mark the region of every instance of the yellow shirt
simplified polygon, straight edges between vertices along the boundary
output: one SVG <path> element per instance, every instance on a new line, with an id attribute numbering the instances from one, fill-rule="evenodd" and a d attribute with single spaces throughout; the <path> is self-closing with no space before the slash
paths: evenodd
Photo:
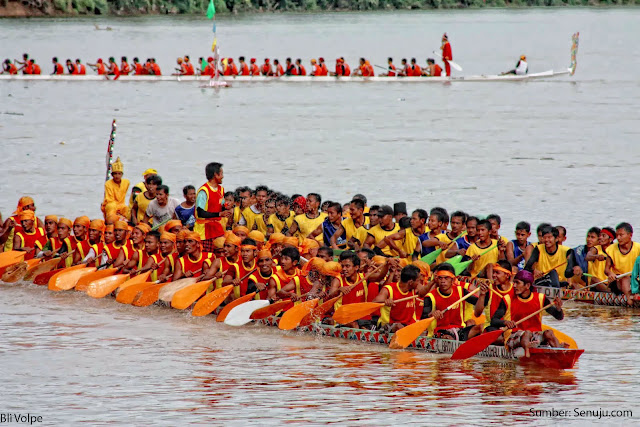
<path id="1" fill-rule="evenodd" d="M 148 199 L 146 195 L 144 193 L 140 193 L 136 196 L 135 200 L 137 203 L 137 221 L 141 223 L 144 219 L 147 208 L 150 202 L 155 199 Z"/>
<path id="2" fill-rule="evenodd" d="M 632 242 L 632 246 L 630 250 L 627 254 L 622 254 L 619 248 L 619 243 L 611 244 L 606 250 L 606 254 L 612 259 L 613 271 L 617 274 L 623 274 L 632 271 L 636 259 L 640 254 L 640 244 L 636 242 Z"/>
<path id="3" fill-rule="evenodd" d="M 106 181 L 104 186 L 105 190 L 104 202 L 108 203 L 113 202 L 120 206 L 122 205 L 126 206 L 126 198 L 130 183 L 128 179 L 122 179 L 120 184 L 116 184 L 111 178 L 110 180 Z"/>
<path id="4" fill-rule="evenodd" d="M 436 264 L 437 265 L 447 261 L 446 255 L 447 249 L 443 249 L 439 256 L 437 257 L 435 262 Z M 452 241 L 448 236 L 446 233 L 442 233 L 436 236 L 436 237 L 439 241 L 444 242 L 448 244 Z"/>
<path id="5" fill-rule="evenodd" d="M 375 238 L 375 246 L 386 237 L 390 235 L 394 234 L 400 230 L 399 224 L 395 223 L 394 222 L 392 230 L 387 231 L 382 228 L 379 224 L 375 226 L 368 230 L 368 234 Z M 394 251 L 387 245 L 383 249 L 382 247 L 382 251 L 385 255 L 392 256 L 397 256 L 398 254 Z"/>
<path id="6" fill-rule="evenodd" d="M 603 261 L 596 260 L 588 262 L 588 274 L 594 275 L 593 283 L 595 283 L 606 279 L 605 268 L 606 260 Z M 606 255 L 602 248 L 600 244 L 594 247 L 597 251 L 597 255 Z"/>
<path id="7" fill-rule="evenodd" d="M 294 220 L 298 225 L 298 238 L 301 239 L 307 238 L 312 233 L 319 227 L 327 216 L 327 214 L 321 212 L 317 218 L 310 218 L 305 214 L 295 216 Z M 323 245 L 323 237 L 322 233 L 314 238 Z"/>
<path id="8" fill-rule="evenodd" d="M 291 210 L 289 215 L 284 221 L 280 220 L 276 214 L 272 214 L 269 218 L 269 223 L 273 228 L 275 233 L 281 233 L 284 228 L 290 228 L 294 220 L 294 212 Z"/>
<path id="9" fill-rule="evenodd" d="M 256 222 L 256 218 L 259 216 L 262 216 L 262 213 L 256 213 L 251 209 L 251 205 L 242 211 L 242 217 L 244 218 L 246 222 L 246 226 L 249 230 L 253 230 L 253 227 Z M 265 231 L 259 230 L 266 234 L 266 230 L 265 228 L 265 230 Z M 266 224 L 265 227 L 266 228 Z"/>
<path id="10" fill-rule="evenodd" d="M 496 263 L 498 259 L 499 252 L 497 248 L 497 240 L 492 239 L 490 246 L 484 248 L 480 248 L 477 243 L 473 243 L 466 251 L 466 255 L 470 257 L 481 254 L 489 248 L 493 247 L 493 250 L 490 251 L 471 264 L 470 273 L 472 277 L 476 277 L 480 272 L 484 270 L 487 265 Z"/>
<path id="11" fill-rule="evenodd" d="M 542 244 L 538 245 L 539 255 L 537 265 L 537 269 L 545 273 L 548 272 L 555 267 L 557 273 L 560 281 L 565 281 L 567 280 L 565 276 L 566 264 L 556 267 L 557 266 L 567 260 L 567 253 L 570 249 L 569 247 L 562 245 L 558 245 L 556 252 L 552 255 L 548 253 L 545 246 Z"/>
<path id="12" fill-rule="evenodd" d="M 129 207 L 132 207 L 135 200 L 136 195 L 133 194 L 133 189 L 138 189 L 140 193 L 147 191 L 147 189 L 144 181 L 143 181 L 134 185 L 132 189 L 131 195 L 129 201 Z"/>
<path id="13" fill-rule="evenodd" d="M 342 221 L 342 226 L 345 231 L 346 236 L 342 236 L 348 241 L 354 236 L 362 245 L 365 242 L 368 232 L 363 226 L 356 228 L 356 227 L 352 218 L 347 218 Z"/>
<path id="14" fill-rule="evenodd" d="M 266 235 L 267 231 L 267 223 L 265 223 L 264 214 L 259 214 L 255 216 L 254 227 L 256 229 L 262 233 Z"/>
<path id="15" fill-rule="evenodd" d="M 405 236 L 402 242 L 401 248 L 407 255 L 407 260 L 410 264 L 412 261 L 412 255 L 416 248 L 419 240 L 419 236 L 415 235 L 411 228 L 407 228 L 405 231 Z"/>

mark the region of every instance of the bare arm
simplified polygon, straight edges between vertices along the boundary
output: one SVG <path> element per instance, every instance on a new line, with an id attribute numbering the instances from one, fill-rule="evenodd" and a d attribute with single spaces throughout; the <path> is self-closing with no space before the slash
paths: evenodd
<path id="1" fill-rule="evenodd" d="M 331 237 L 330 241 L 332 249 L 339 249 L 336 242 L 337 242 L 338 237 L 342 236 L 342 234 L 346 232 L 342 226 L 342 225 L 341 225 Z"/>

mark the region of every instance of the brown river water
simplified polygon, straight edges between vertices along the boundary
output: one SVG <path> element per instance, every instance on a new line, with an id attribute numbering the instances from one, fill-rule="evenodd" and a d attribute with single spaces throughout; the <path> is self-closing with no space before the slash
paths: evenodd
<path id="1" fill-rule="evenodd" d="M 325 56 L 332 67 L 334 58 L 344 55 L 352 66 L 362 55 L 381 65 L 388 56 L 425 58 L 438 47 L 441 34 L 447 31 L 464 74 L 491 74 L 511 68 L 521 53 L 527 55 L 531 72 L 568 67 L 571 33 L 581 32 L 576 76 L 528 83 L 378 84 L 241 84 L 219 92 L 200 88 L 198 83 L 53 82 L 0 82 L 0 210 L 6 218 L 22 194 L 34 195 L 39 214 L 98 216 L 103 191 L 104 155 L 112 118 L 118 119 L 115 154 L 123 159 L 126 176 L 136 183 L 145 168 L 156 167 L 177 197 L 183 184 L 201 185 L 206 162 L 223 161 L 227 188 L 264 183 L 286 193 L 317 191 L 327 198 L 344 202 L 358 191 L 367 195 L 371 205 L 406 200 L 410 209 L 440 205 L 480 215 L 496 212 L 503 216 L 504 235 L 510 236 L 517 220 L 566 225 L 571 246 L 582 243 L 584 233 L 591 225 L 640 224 L 640 216 L 632 201 L 637 199 L 638 127 L 640 9 L 557 9 L 267 15 L 219 19 L 218 28 L 222 55 L 281 58 Z M 638 386 L 640 330 L 637 310 L 568 303 L 566 320 L 544 322 L 573 336 L 585 352 L 573 371 L 546 370 L 503 361 L 476 359 L 456 363 L 443 356 L 288 333 L 260 326 L 231 327 L 164 307 L 136 308 L 71 292 L 55 294 L 34 285 L 20 284 L 1 287 L 0 324 L 0 413 L 38 414 L 46 424 L 224 425 L 335 424 L 345 425 L 454 424 L 633 424 L 640 413 Z M 155 56 L 166 74 L 178 55 L 207 56 L 211 41 L 210 23 L 203 18 L 122 18 L 0 20 L 0 57 L 15 58 L 28 51 L 50 73 L 50 57 L 82 58 L 84 63 L 111 56 Z M 633 411 L 634 418 L 576 417 L 574 410 Z M 568 410 L 572 417 L 535 417 L 530 410 Z M 94 31 L 94 24 L 113 27 L 113 31 Z"/>

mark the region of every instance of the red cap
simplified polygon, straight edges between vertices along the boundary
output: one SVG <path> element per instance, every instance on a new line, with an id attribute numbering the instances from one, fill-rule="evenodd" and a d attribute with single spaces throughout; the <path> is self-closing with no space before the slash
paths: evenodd
<path id="1" fill-rule="evenodd" d="M 97 61 L 97 63 L 103 63 L 103 61 L 100 57 Z"/>
<path id="2" fill-rule="evenodd" d="M 228 62 L 232 63 L 233 61 L 233 59 L 232 58 L 228 58 Z"/>
<path id="3" fill-rule="evenodd" d="M 320 57 L 319 60 L 320 62 L 324 62 L 324 58 L 322 57 Z"/>
<path id="4" fill-rule="evenodd" d="M 251 63 L 255 63 L 256 62 L 256 58 L 251 58 L 250 61 Z"/>
<path id="5" fill-rule="evenodd" d="M 214 60 L 213 57 L 208 57 L 207 60 L 207 62 L 210 62 Z"/>
<path id="6" fill-rule="evenodd" d="M 269 58 L 265 58 L 265 63 L 269 63 Z"/>

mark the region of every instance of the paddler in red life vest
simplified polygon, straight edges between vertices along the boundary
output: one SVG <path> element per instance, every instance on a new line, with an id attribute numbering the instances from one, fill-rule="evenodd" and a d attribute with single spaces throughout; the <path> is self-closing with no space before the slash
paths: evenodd
<path id="1" fill-rule="evenodd" d="M 239 254 L 242 240 L 232 232 L 228 232 L 226 237 L 219 237 L 213 240 L 213 248 L 217 258 L 212 262 L 210 267 L 204 274 L 202 280 L 216 279 L 216 287 L 220 287 L 222 284 L 222 277 L 233 268 L 233 265 L 239 263 L 241 259 Z M 219 249 L 221 246 L 222 250 Z"/>
<path id="2" fill-rule="evenodd" d="M 224 236 L 224 229 L 221 223 L 222 217 L 230 218 L 234 212 L 230 209 L 226 209 L 224 203 L 224 189 L 222 185 L 224 175 L 222 163 L 212 162 L 206 166 L 205 171 L 207 182 L 200 187 L 197 193 L 196 200 L 196 208 L 195 213 L 196 223 L 194 227 L 194 231 L 198 232 L 204 241 L 203 246 L 205 251 L 209 252 L 213 251 L 212 247 L 213 241 L 216 237 Z"/>
<path id="3" fill-rule="evenodd" d="M 33 65 L 31 61 L 27 59 L 22 67 L 18 68 L 17 72 L 20 72 L 22 69 L 23 75 L 29 75 L 33 74 Z M 16 64 L 20 62 L 16 61 L 18 60 L 14 61 Z"/>
<path id="4" fill-rule="evenodd" d="M 202 73 L 202 75 L 210 76 L 214 76 L 215 72 L 215 67 L 213 63 L 214 60 L 213 57 L 208 57 L 207 60 L 207 64 L 204 69 Z"/>
<path id="5" fill-rule="evenodd" d="M 274 74 L 276 77 L 280 77 L 284 75 L 284 70 L 278 59 L 274 59 Z"/>
<path id="6" fill-rule="evenodd" d="M 236 299 L 247 294 L 248 280 L 245 276 L 256 269 L 256 261 L 257 249 L 256 242 L 252 239 L 246 238 L 242 240 L 240 250 L 240 261 L 230 266 L 223 280 L 222 285 L 225 286 L 231 284 L 234 286 L 232 295 L 232 299 Z"/>
<path id="7" fill-rule="evenodd" d="M 261 74 L 264 76 L 271 76 L 273 75 L 272 66 L 271 66 L 269 58 L 265 58 L 263 64 L 260 68 Z"/>
<path id="8" fill-rule="evenodd" d="M 29 62 L 32 68 L 32 74 L 35 75 L 40 75 L 41 73 L 41 67 L 36 63 L 34 59 L 30 59 Z"/>
<path id="9" fill-rule="evenodd" d="M 58 217 L 55 215 L 46 215 L 44 222 L 44 228 L 47 239 L 47 243 L 43 249 L 43 256 L 48 259 L 52 256 L 56 249 L 50 246 L 50 242 L 57 238 L 58 234 L 57 231 L 57 227 Z M 59 245 L 56 247 L 59 248 Z"/>
<path id="10" fill-rule="evenodd" d="M 175 251 L 176 234 L 165 232 L 161 233 L 159 239 L 158 252 L 148 258 L 146 263 L 142 267 L 143 270 L 149 269 L 153 272 L 150 276 L 151 281 L 161 280 L 161 282 L 165 282 L 167 277 L 171 277 L 173 273 L 173 268 L 177 259 Z M 165 260 L 161 266 L 159 263 Z"/>
<path id="11" fill-rule="evenodd" d="M 464 319 L 464 304 L 462 303 L 456 307 L 445 312 L 445 309 L 450 305 L 468 294 L 470 292 L 454 282 L 456 282 L 455 270 L 450 264 L 444 263 L 439 265 L 434 269 L 437 288 L 429 292 L 424 299 L 424 306 L 421 318 L 435 317 L 436 321 L 434 329 L 436 337 L 461 341 L 465 341 L 481 333 L 482 331 L 482 325 L 474 325 L 466 326 Z M 470 296 L 466 301 L 470 304 L 475 305 L 479 304 L 479 299 L 475 296 Z"/>
<path id="12" fill-rule="evenodd" d="M 103 237 L 105 226 L 104 220 L 98 219 L 90 220 L 88 235 L 89 250 L 82 258 L 79 251 L 74 252 L 74 266 L 82 262 L 88 265 L 94 261 L 102 252 L 104 248 Z"/>
<path id="13" fill-rule="evenodd" d="M 495 328 L 506 327 L 513 330 L 506 343 L 506 347 L 515 350 L 521 346 L 524 350 L 524 357 L 530 357 L 529 349 L 545 344 L 553 348 L 559 348 L 563 347 L 551 329 L 542 331 L 542 313 L 527 320 L 516 327 L 516 323 L 520 320 L 550 304 L 548 298 L 543 294 L 530 291 L 534 279 L 532 274 L 524 269 L 517 273 L 514 279 L 515 296 L 511 304 L 511 320 L 504 319 L 507 309 L 503 300 L 491 320 L 491 326 Z M 545 310 L 557 320 L 563 320 L 562 299 L 556 296 L 551 307 Z"/>
<path id="14" fill-rule="evenodd" d="M 344 76 L 344 67 L 343 62 L 341 58 L 336 59 L 336 63 L 335 72 L 330 72 L 330 75 L 333 76 Z"/>
<path id="15" fill-rule="evenodd" d="M 34 212 L 30 210 L 24 210 L 19 217 L 22 228 L 22 230 L 16 232 L 13 241 L 13 250 L 26 252 L 24 259 L 27 260 L 33 259 L 42 249 L 47 242 L 46 235 L 43 228 L 36 226 L 37 222 Z"/>
<path id="16" fill-rule="evenodd" d="M 67 59 L 66 62 L 66 67 L 68 71 L 68 74 L 73 75 L 77 75 L 76 67 L 70 59 Z"/>
<path id="17" fill-rule="evenodd" d="M 448 36 L 445 32 L 442 37 L 442 43 L 441 48 L 442 54 L 442 58 L 445 66 L 446 76 L 451 76 L 451 67 L 449 61 L 453 60 L 451 46 L 448 40 Z"/>
<path id="18" fill-rule="evenodd" d="M 233 58 L 227 58 L 228 62 L 228 65 L 230 69 L 230 75 L 235 76 L 239 75 L 238 74 L 238 70 L 233 60 Z"/>
<path id="19" fill-rule="evenodd" d="M 73 228 L 74 236 L 76 240 L 76 246 L 70 249 L 75 250 L 74 256 L 74 260 L 80 260 L 84 259 L 89 252 L 91 245 L 88 238 L 88 233 L 90 225 L 90 219 L 86 216 L 83 216 L 76 218 L 73 224 Z"/>
<path id="20" fill-rule="evenodd" d="M 511 320 L 511 304 L 515 297 L 515 289 L 511 280 L 513 276 L 511 269 L 511 264 L 505 260 L 501 260 L 493 266 L 493 284 L 489 285 L 486 281 L 481 282 L 480 286 L 481 290 L 478 295 L 479 302 L 474 309 L 474 317 L 480 317 L 484 312 L 486 320 L 484 332 L 496 330 L 497 328 L 488 324 L 501 304 L 504 304 L 505 313 L 502 318 L 505 320 Z M 505 344 L 501 336 L 497 344 L 501 345 Z"/>
<path id="21" fill-rule="evenodd" d="M 60 217 L 57 225 L 58 235 L 56 239 L 50 240 L 46 245 L 55 248 L 53 255 L 58 254 L 61 260 L 59 267 L 70 267 L 73 263 L 73 254 L 70 252 L 78 245 L 75 237 L 71 235 L 73 224 L 69 219 Z"/>
<path id="22" fill-rule="evenodd" d="M 178 59 L 177 57 L 176 63 L 179 65 L 175 69 L 176 72 L 171 74 L 174 75 L 186 75 L 186 68 L 182 58 L 180 56 Z"/>
<path id="23" fill-rule="evenodd" d="M 260 70 L 257 64 L 256 63 L 256 58 L 251 58 L 250 61 L 250 75 L 252 76 L 256 76 L 260 75 Z"/>
<path id="24" fill-rule="evenodd" d="M 7 74 L 14 75 L 18 73 L 18 68 L 8 59 L 6 59 L 3 64 L 3 72 L 1 73 L 0 74 Z"/>
<path id="25" fill-rule="evenodd" d="M 239 56 L 239 67 L 240 65 L 239 71 L 239 75 L 244 76 L 249 76 L 250 74 L 250 70 L 248 65 L 245 61 L 245 57 L 241 56 L 240 58 Z"/>
<path id="26" fill-rule="evenodd" d="M 126 269 L 130 261 L 136 252 L 136 251 L 144 249 L 144 240 L 147 233 L 151 231 L 151 227 L 145 223 L 140 223 L 134 227 L 130 234 L 130 239 L 126 239 L 112 267 Z M 117 227 L 120 222 L 116 222 L 116 239 L 119 240 L 119 233 L 121 230 Z M 127 231 L 128 233 L 128 226 Z"/>
<path id="27" fill-rule="evenodd" d="M 349 287 L 364 278 L 360 271 L 361 260 L 355 252 L 346 251 L 340 254 L 339 260 L 341 267 L 341 273 L 340 277 L 334 278 L 328 291 L 327 300 L 341 295 L 334 305 L 334 309 L 338 309 L 342 305 L 367 302 L 368 288 L 367 282 L 363 281 L 352 289 Z M 368 316 L 359 320 L 353 322 L 346 326 L 357 328 L 369 326 L 372 318 Z"/>
<path id="28" fill-rule="evenodd" d="M 394 58 L 390 57 L 388 59 L 387 73 L 381 74 L 384 76 L 392 77 L 396 76 L 396 68 L 394 64 L 393 63 L 393 59 Z"/>
<path id="29" fill-rule="evenodd" d="M 100 57 L 95 64 L 88 63 L 87 65 L 88 65 L 94 69 L 94 71 L 96 71 L 98 75 L 103 75 L 106 73 L 106 69 L 102 59 Z"/>
<path id="30" fill-rule="evenodd" d="M 185 75 L 195 75 L 195 71 L 193 65 L 190 61 L 190 59 L 188 55 L 185 55 L 183 61 L 183 62 L 185 66 Z"/>
<path id="31" fill-rule="evenodd" d="M 77 72 L 78 70 L 78 75 L 86 75 L 86 67 L 82 64 L 80 59 L 76 59 L 75 61 Z"/>
<path id="32" fill-rule="evenodd" d="M 144 64 L 141 64 L 138 57 L 134 57 L 133 60 L 134 71 L 134 75 L 141 75 L 145 74 L 145 69 L 143 65 Z"/>
<path id="33" fill-rule="evenodd" d="M 159 254 L 159 245 L 160 233 L 155 230 L 150 230 L 145 234 L 144 241 L 144 248 L 135 250 L 123 270 L 123 272 L 131 273 L 136 271 L 140 271 L 147 263 L 151 257 Z"/>
<path id="34" fill-rule="evenodd" d="M 161 70 L 159 66 L 156 62 L 155 58 L 151 58 L 150 61 L 151 70 L 153 75 L 159 76 L 162 75 Z"/>
<path id="35" fill-rule="evenodd" d="M 307 76 L 306 69 L 302 64 L 302 62 L 300 58 L 299 58 L 295 60 L 295 65 L 297 69 L 297 72 L 299 76 Z"/>
<path id="36" fill-rule="evenodd" d="M 32 211 L 35 213 L 36 209 L 34 201 L 30 196 L 24 196 L 19 199 L 16 210 L 11 217 L 7 218 L 3 226 L 3 231 L 0 235 L 1 236 L 0 243 L 4 244 L 4 251 L 8 251 L 12 250 L 15 234 L 16 233 L 23 230 L 20 221 L 20 214 L 25 211 Z M 37 219 L 37 227 L 45 227 L 41 220 Z"/>
<path id="37" fill-rule="evenodd" d="M 127 75 L 131 73 L 132 72 L 132 68 L 131 67 L 128 63 L 126 55 L 121 57 L 120 74 L 123 75 Z"/>
<path id="38" fill-rule="evenodd" d="M 428 58 L 427 61 L 427 67 L 425 71 L 425 75 L 427 76 L 434 77 L 440 77 L 442 74 L 442 68 L 437 64 L 436 64 L 434 59 L 432 58 Z"/>
<path id="39" fill-rule="evenodd" d="M 323 57 L 320 57 L 318 60 L 319 65 L 321 70 L 320 76 L 328 76 L 328 69 L 325 63 L 325 61 Z"/>
<path id="40" fill-rule="evenodd" d="M 413 70 L 413 76 L 415 77 L 424 75 L 422 70 L 419 66 L 416 61 L 416 58 L 412 58 L 411 61 L 411 66 Z"/>
<path id="41" fill-rule="evenodd" d="M 113 224 L 113 229 L 114 239 L 112 243 L 107 243 L 109 226 L 105 226 L 105 244 L 104 251 L 106 255 L 106 260 L 101 262 L 102 263 L 109 262 L 110 264 L 114 264 L 125 246 L 130 243 L 128 240 L 129 228 L 127 222 L 119 220 Z M 123 262 L 117 267 L 119 268 L 125 263 Z"/>
<path id="42" fill-rule="evenodd" d="M 187 232 L 187 235 L 185 239 L 185 255 L 179 258 L 176 264 L 173 280 L 174 281 L 187 277 L 198 277 L 205 273 L 209 268 L 213 259 L 213 253 L 202 253 L 200 235 L 196 232 Z"/>
<path id="43" fill-rule="evenodd" d="M 57 57 L 53 57 L 52 60 L 54 67 L 52 74 L 53 75 L 60 75 L 64 73 L 64 69 L 62 65 L 58 62 L 58 58 Z"/>
<path id="44" fill-rule="evenodd" d="M 246 292 L 249 293 L 256 292 L 255 300 L 266 300 L 271 299 L 269 293 L 269 282 L 275 271 L 271 251 L 264 249 L 258 252 L 256 264 L 258 269 L 247 278 L 247 288 Z M 273 295 L 275 298 L 275 291 Z"/>
<path id="45" fill-rule="evenodd" d="M 384 303 L 385 305 L 380 311 L 380 317 L 377 324 L 392 333 L 405 326 L 415 323 L 416 319 L 415 307 L 418 299 L 412 299 L 400 302 L 393 301 L 417 295 L 416 290 L 420 282 L 421 271 L 416 265 L 408 265 L 403 267 L 400 273 L 400 281 L 386 284 L 381 288 L 379 293 L 373 302 L 378 303 Z"/>
<path id="46" fill-rule="evenodd" d="M 286 59 L 285 68 L 285 74 L 289 76 L 297 76 L 298 72 L 297 68 L 293 63 L 290 57 Z"/>
<path id="47" fill-rule="evenodd" d="M 107 75 L 110 75 L 119 76 L 120 72 L 119 68 L 115 61 L 114 57 L 109 57 L 106 72 Z"/>

